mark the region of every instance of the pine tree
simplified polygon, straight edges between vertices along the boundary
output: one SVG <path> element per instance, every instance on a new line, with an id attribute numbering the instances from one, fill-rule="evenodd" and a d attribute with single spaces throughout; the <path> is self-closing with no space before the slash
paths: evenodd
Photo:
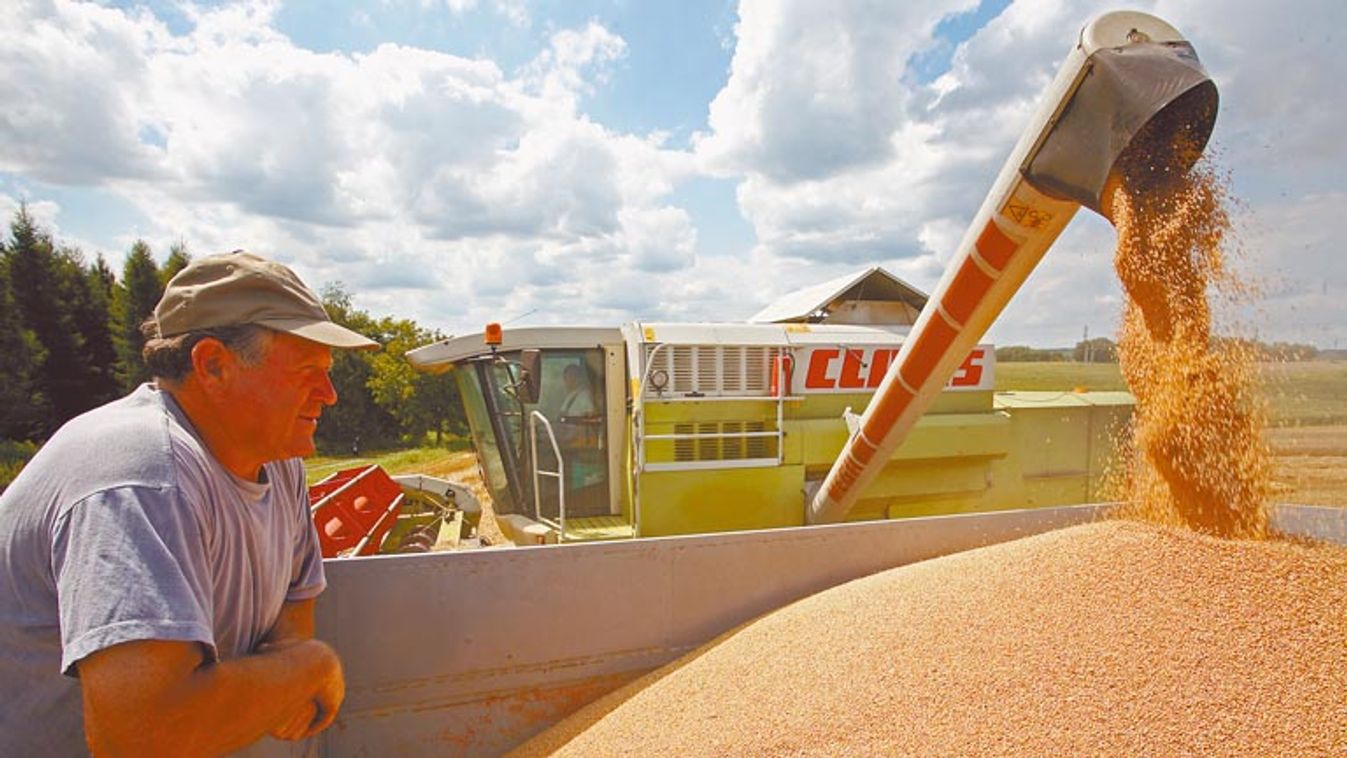
<path id="1" fill-rule="evenodd" d="M 12 295 L 7 263 L 8 254 L 6 249 L 0 259 L 0 438 L 17 440 L 30 439 L 40 433 L 37 424 L 45 402 L 34 379 L 44 355 L 41 347 L 32 331 L 25 328 Z"/>
<path id="2" fill-rule="evenodd" d="M 84 394 L 87 390 L 88 362 L 84 354 L 84 343 L 73 311 L 66 299 L 71 291 L 62 283 L 66 277 L 63 263 L 54 249 L 50 236 L 39 227 L 23 205 L 11 224 L 11 241 L 5 252 L 14 303 L 22 326 L 33 333 L 45 352 L 34 374 L 41 391 L 41 405 L 36 407 L 38 434 L 45 437 L 67 420 L 90 406 Z"/>
<path id="3" fill-rule="evenodd" d="M 117 375 L 124 389 L 129 391 L 151 378 L 140 354 L 145 341 L 139 327 L 153 312 L 162 294 L 163 287 L 159 269 L 146 242 L 137 239 L 129 252 L 123 269 L 122 286 L 116 309 L 116 322 L 119 333 L 117 344 Z"/>
<path id="4" fill-rule="evenodd" d="M 165 287 L 172 277 L 188 265 L 192 260 L 184 240 L 177 240 L 170 248 L 170 252 L 160 274 L 161 284 Z"/>
<path id="5" fill-rule="evenodd" d="M 86 266 L 80 250 L 73 248 L 62 248 L 57 255 L 63 301 L 70 310 L 75 328 L 80 337 L 83 354 L 80 389 L 76 398 L 72 399 L 71 408 L 79 412 L 96 407 L 115 398 L 119 393 L 119 385 L 115 371 L 117 355 L 114 345 L 110 296 L 112 280 L 112 272 L 101 258 L 92 266 Z"/>

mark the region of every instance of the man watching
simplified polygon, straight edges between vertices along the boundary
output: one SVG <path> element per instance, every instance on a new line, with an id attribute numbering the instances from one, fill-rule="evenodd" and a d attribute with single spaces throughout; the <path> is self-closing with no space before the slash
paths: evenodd
<path id="1" fill-rule="evenodd" d="M 172 279 L 146 328 L 144 356 L 155 378 L 126 397 L 69 421 L 43 447 L 0 498 L 0 755 L 69 755 L 90 752 L 113 755 L 214 755 L 240 749 L 267 735 L 294 740 L 313 735 L 330 725 L 345 695 L 341 665 L 332 648 L 314 638 L 314 599 L 326 587 L 317 539 L 309 513 L 302 457 L 314 451 L 313 437 L 322 409 L 338 399 L 329 378 L 331 348 L 372 349 L 378 344 L 331 322 L 317 297 L 286 267 L 241 251 L 197 260 Z"/>

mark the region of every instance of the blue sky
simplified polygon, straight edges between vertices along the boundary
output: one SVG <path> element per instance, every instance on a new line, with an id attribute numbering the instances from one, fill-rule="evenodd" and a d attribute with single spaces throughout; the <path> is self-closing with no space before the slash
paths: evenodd
<path id="1" fill-rule="evenodd" d="M 431 0 L 79 3 L 62 0 L 25 0 L 0 20 L 0 99 L 13 105 L 0 120 L 0 213 L 24 201 L 61 239 L 119 264 L 135 238 L 147 239 L 161 259 L 177 239 L 199 254 L 244 247 L 285 260 L 316 285 L 339 280 L 370 311 L 411 317 L 450 334 L 478 331 L 483 323 L 528 313 L 527 323 L 618 323 L 630 320 L 739 320 L 787 292 L 878 263 L 928 291 L 933 287 L 1044 87 L 1086 21 L 1109 7 L 1093 0 L 918 0 L 908 3 L 820 2 Z M 1347 13 L 1336 3 L 1304 1 L 1269 16 L 1260 2 L 1136 3 L 1177 25 L 1193 42 L 1223 93 L 1214 149 L 1239 198 L 1235 256 L 1265 292 L 1261 304 L 1230 316 L 1258 336 L 1347 347 L 1347 266 L 1337 251 L 1334 220 L 1347 202 L 1340 98 L 1324 97 L 1345 65 L 1332 31 Z M 1111 270 L 1112 229 L 1098 217 L 1082 212 L 990 333 L 998 344 L 1061 345 L 1116 329 L 1122 296 Z"/>

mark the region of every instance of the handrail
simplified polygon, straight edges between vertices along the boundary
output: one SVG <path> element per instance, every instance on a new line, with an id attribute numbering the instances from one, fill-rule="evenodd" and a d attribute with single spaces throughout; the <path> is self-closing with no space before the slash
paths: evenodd
<path id="1" fill-rule="evenodd" d="M 784 460 L 784 406 L 787 401 L 801 401 L 803 396 L 789 396 L 789 371 L 785 361 L 774 361 L 778 390 L 776 394 L 759 395 L 661 398 L 659 402 L 726 402 L 765 401 L 775 403 L 776 419 L 775 429 L 771 431 L 713 432 L 695 432 L 683 434 L 648 434 L 644 432 L 644 406 L 645 390 L 655 363 L 655 356 L 670 343 L 648 344 L 652 347 L 645 355 L 645 365 L 633 404 L 634 447 L 636 454 L 636 474 L 645 470 L 652 464 L 647 461 L 645 443 L 649 440 L 674 440 L 776 438 L 776 462 L 779 466 Z M 791 356 L 790 348 L 782 346 L 765 346 L 777 356 Z M 639 530 L 640 512 L 639 483 L 633 508 Z"/>
<path id="2" fill-rule="evenodd" d="M 564 543 L 566 528 L 565 484 L 564 479 L 564 461 L 550 422 L 539 410 L 533 410 L 530 414 L 529 424 L 531 449 L 533 466 L 533 484 L 535 507 L 535 520 L 543 521 L 540 510 L 541 492 L 539 477 L 544 476 L 556 477 L 558 484 L 559 516 L 559 530 L 558 543 Z M 557 471 L 542 471 L 537 454 L 537 421 L 541 421 L 545 429 L 557 463 Z"/>
<path id="3" fill-rule="evenodd" d="M 684 434 L 652 434 L 646 435 L 646 439 L 655 440 L 684 440 L 711 439 L 781 437 L 780 430 L 774 431 L 713 432 L 696 432 Z"/>
<path id="4" fill-rule="evenodd" d="M 645 470 L 646 462 L 645 458 L 644 407 L 645 390 L 655 362 L 655 356 L 669 343 L 659 343 L 654 345 L 650 351 L 643 356 L 644 365 L 641 379 L 636 394 L 632 399 L 633 407 L 632 427 L 634 439 L 633 448 L 636 456 L 632 497 L 633 501 L 632 505 L 634 528 L 634 536 L 641 537 L 641 506 L 640 473 Z"/>

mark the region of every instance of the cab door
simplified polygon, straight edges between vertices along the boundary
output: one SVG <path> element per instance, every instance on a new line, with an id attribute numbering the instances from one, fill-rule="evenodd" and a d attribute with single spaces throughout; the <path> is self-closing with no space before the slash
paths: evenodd
<path id="1" fill-rule="evenodd" d="M 464 366 L 460 373 L 460 388 L 484 476 L 499 512 L 535 516 L 534 480 L 537 465 L 544 472 L 561 470 L 568 517 L 609 514 L 608 435 L 604 351 L 599 348 L 555 348 L 542 350 L 537 372 L 537 400 L 533 403 L 521 389 L 524 379 L 520 353 L 516 351 L 484 357 Z M 554 519 L 559 517 L 560 497 L 556 478 L 540 475 L 537 516 Z M 535 411 L 542 413 L 551 427 L 550 439 L 545 425 L 536 424 L 538 461 L 534 462 L 529 420 Z"/>

